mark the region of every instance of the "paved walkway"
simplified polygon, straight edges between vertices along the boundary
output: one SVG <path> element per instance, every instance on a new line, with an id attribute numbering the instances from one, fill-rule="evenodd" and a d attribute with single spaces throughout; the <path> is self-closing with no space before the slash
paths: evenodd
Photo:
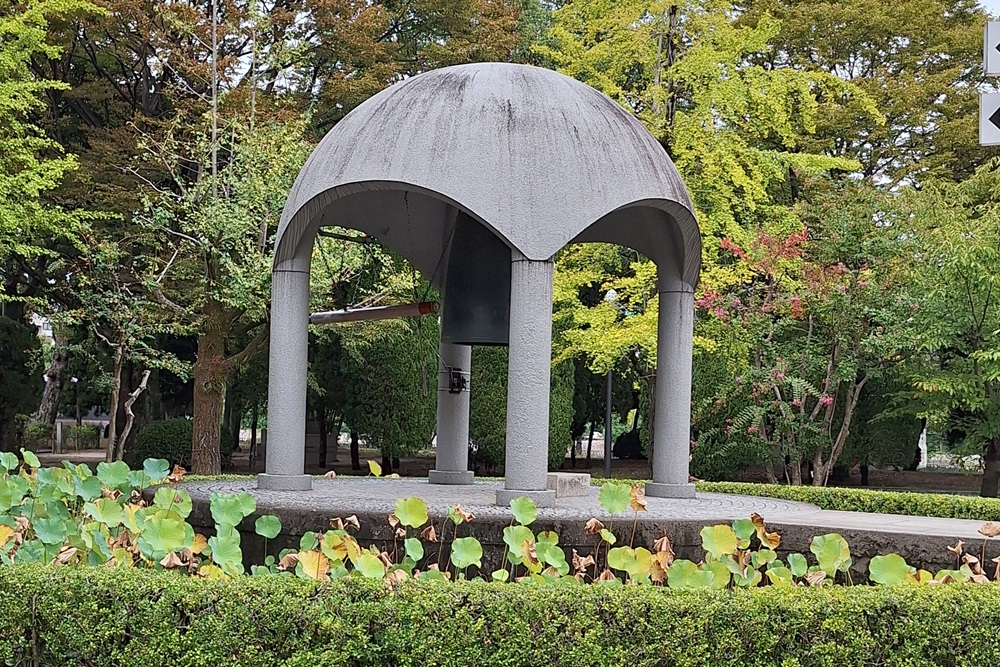
<path id="1" fill-rule="evenodd" d="M 445 515 L 449 506 L 460 505 L 482 518 L 500 518 L 505 520 L 511 517 L 509 508 L 495 506 L 495 492 L 503 487 L 502 482 L 478 482 L 470 486 L 432 485 L 421 479 L 338 478 L 333 480 L 315 479 L 312 492 L 290 492 L 257 490 L 255 481 L 221 481 L 185 483 L 184 488 L 196 499 L 207 499 L 212 492 L 229 493 L 248 491 L 256 498 L 259 510 L 290 509 L 329 510 L 333 515 L 366 512 L 392 513 L 397 499 L 415 496 L 425 501 L 431 514 Z M 726 521 L 747 516 L 754 512 L 765 516 L 807 514 L 819 511 L 816 507 L 808 504 L 769 498 L 710 493 L 699 493 L 696 499 L 671 499 L 647 498 L 649 508 L 639 517 L 645 520 L 672 520 L 689 519 Z M 603 518 L 608 516 L 598 504 L 598 487 L 593 487 L 590 496 L 558 499 L 556 508 L 539 508 L 539 518 L 586 520 L 592 517 Z"/>
<path id="2" fill-rule="evenodd" d="M 978 530 L 986 521 L 854 512 L 817 509 L 811 512 L 802 512 L 790 515 L 777 514 L 766 517 L 769 522 L 802 526 L 823 526 L 835 531 L 861 530 L 874 532 L 932 536 L 967 540 L 984 538 Z"/>
<path id="3" fill-rule="evenodd" d="M 483 518 L 510 519 L 509 508 L 494 506 L 494 492 L 502 487 L 502 482 L 478 482 L 469 487 L 433 485 L 418 479 L 337 478 L 333 480 L 317 479 L 311 492 L 258 491 L 254 481 L 222 481 L 186 483 L 184 487 L 197 500 L 207 501 L 212 492 L 230 493 L 247 491 L 255 497 L 260 511 L 296 510 L 340 516 L 353 513 L 391 513 L 394 509 L 396 499 L 415 496 L 425 500 L 432 515 L 444 515 L 448 507 L 457 504 Z M 930 537 L 969 540 L 984 539 L 978 531 L 984 522 L 980 521 L 823 510 L 811 504 L 768 498 L 712 493 L 698 493 L 696 499 L 675 499 L 647 498 L 649 508 L 638 517 L 644 521 L 673 521 L 726 522 L 758 513 L 770 524 L 807 527 L 833 531 L 863 531 L 886 534 L 923 535 Z M 608 517 L 598 503 L 598 488 L 594 487 L 589 497 L 560 498 L 555 508 L 537 510 L 540 519 L 565 520 L 584 520 L 595 517 L 603 520 Z"/>

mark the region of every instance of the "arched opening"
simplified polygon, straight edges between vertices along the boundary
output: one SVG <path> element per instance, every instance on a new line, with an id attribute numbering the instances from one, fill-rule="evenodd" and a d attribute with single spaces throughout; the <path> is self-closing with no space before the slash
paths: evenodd
<path id="1" fill-rule="evenodd" d="M 350 184 L 318 195 L 300 209 L 279 232 L 273 276 L 272 320 L 280 325 L 272 329 L 269 419 L 271 448 L 281 448 L 280 461 L 269 455 L 261 485 L 278 484 L 271 488 L 306 488 L 310 481 L 302 475 L 302 465 L 293 452 L 305 423 L 304 384 L 295 377 L 306 377 L 298 371 L 308 315 L 308 290 L 314 242 L 322 227 L 331 226 L 363 232 L 367 241 L 378 243 L 409 262 L 442 296 L 440 343 L 437 350 L 437 464 L 430 476 L 432 483 L 472 483 L 472 474 L 468 470 L 468 394 L 472 344 L 506 345 L 510 299 L 511 247 L 466 207 L 437 194 L 399 182 L 366 182 Z"/>

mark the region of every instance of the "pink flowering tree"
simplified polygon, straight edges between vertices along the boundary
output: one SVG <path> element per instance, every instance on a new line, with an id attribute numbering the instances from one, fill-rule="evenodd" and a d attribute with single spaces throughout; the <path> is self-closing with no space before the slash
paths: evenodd
<path id="1" fill-rule="evenodd" d="M 745 371 L 719 386 L 710 408 L 726 418 L 701 436 L 728 442 L 731 447 L 751 447 L 761 455 L 771 482 L 826 484 L 847 446 L 857 405 L 869 380 L 889 373 L 907 347 L 907 320 L 917 306 L 907 295 L 902 277 L 904 243 L 882 208 L 882 198 L 867 188 L 819 183 L 810 198 L 803 199 L 795 208 L 799 222 L 783 233 L 760 230 L 742 245 L 726 237 L 720 244 L 720 252 L 729 253 L 732 265 L 741 267 L 742 279 L 723 290 L 706 290 L 697 301 L 700 316 L 742 343 L 750 358 Z M 802 470 L 811 463 L 811 480 Z"/>

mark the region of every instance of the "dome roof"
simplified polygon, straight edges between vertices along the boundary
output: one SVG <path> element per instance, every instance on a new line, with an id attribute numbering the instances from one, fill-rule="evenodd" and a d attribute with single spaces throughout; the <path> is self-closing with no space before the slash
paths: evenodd
<path id="1" fill-rule="evenodd" d="M 438 69 L 404 80 L 375 95 L 345 116 L 322 140 L 303 167 L 288 198 L 277 233 L 275 268 L 308 258 L 302 248 L 320 225 L 334 225 L 362 229 L 411 260 L 423 272 L 439 265 L 448 247 L 448 229 L 460 209 L 491 228 L 500 239 L 530 259 L 545 260 L 572 241 L 608 241 L 632 247 L 660 264 L 672 265 L 674 277 L 693 287 L 700 267 L 700 237 L 687 190 L 666 152 L 635 118 L 600 92 L 557 72 L 524 65 L 480 63 Z"/>

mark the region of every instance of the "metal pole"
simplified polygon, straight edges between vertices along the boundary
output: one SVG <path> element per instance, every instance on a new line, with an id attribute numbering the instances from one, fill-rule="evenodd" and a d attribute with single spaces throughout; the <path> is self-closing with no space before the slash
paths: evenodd
<path id="1" fill-rule="evenodd" d="M 606 377 L 606 387 L 605 396 L 606 400 L 605 413 L 604 455 L 604 478 L 611 478 L 611 463 L 612 443 L 613 439 L 612 432 L 612 399 L 613 377 L 613 370 L 609 370 Z"/>

